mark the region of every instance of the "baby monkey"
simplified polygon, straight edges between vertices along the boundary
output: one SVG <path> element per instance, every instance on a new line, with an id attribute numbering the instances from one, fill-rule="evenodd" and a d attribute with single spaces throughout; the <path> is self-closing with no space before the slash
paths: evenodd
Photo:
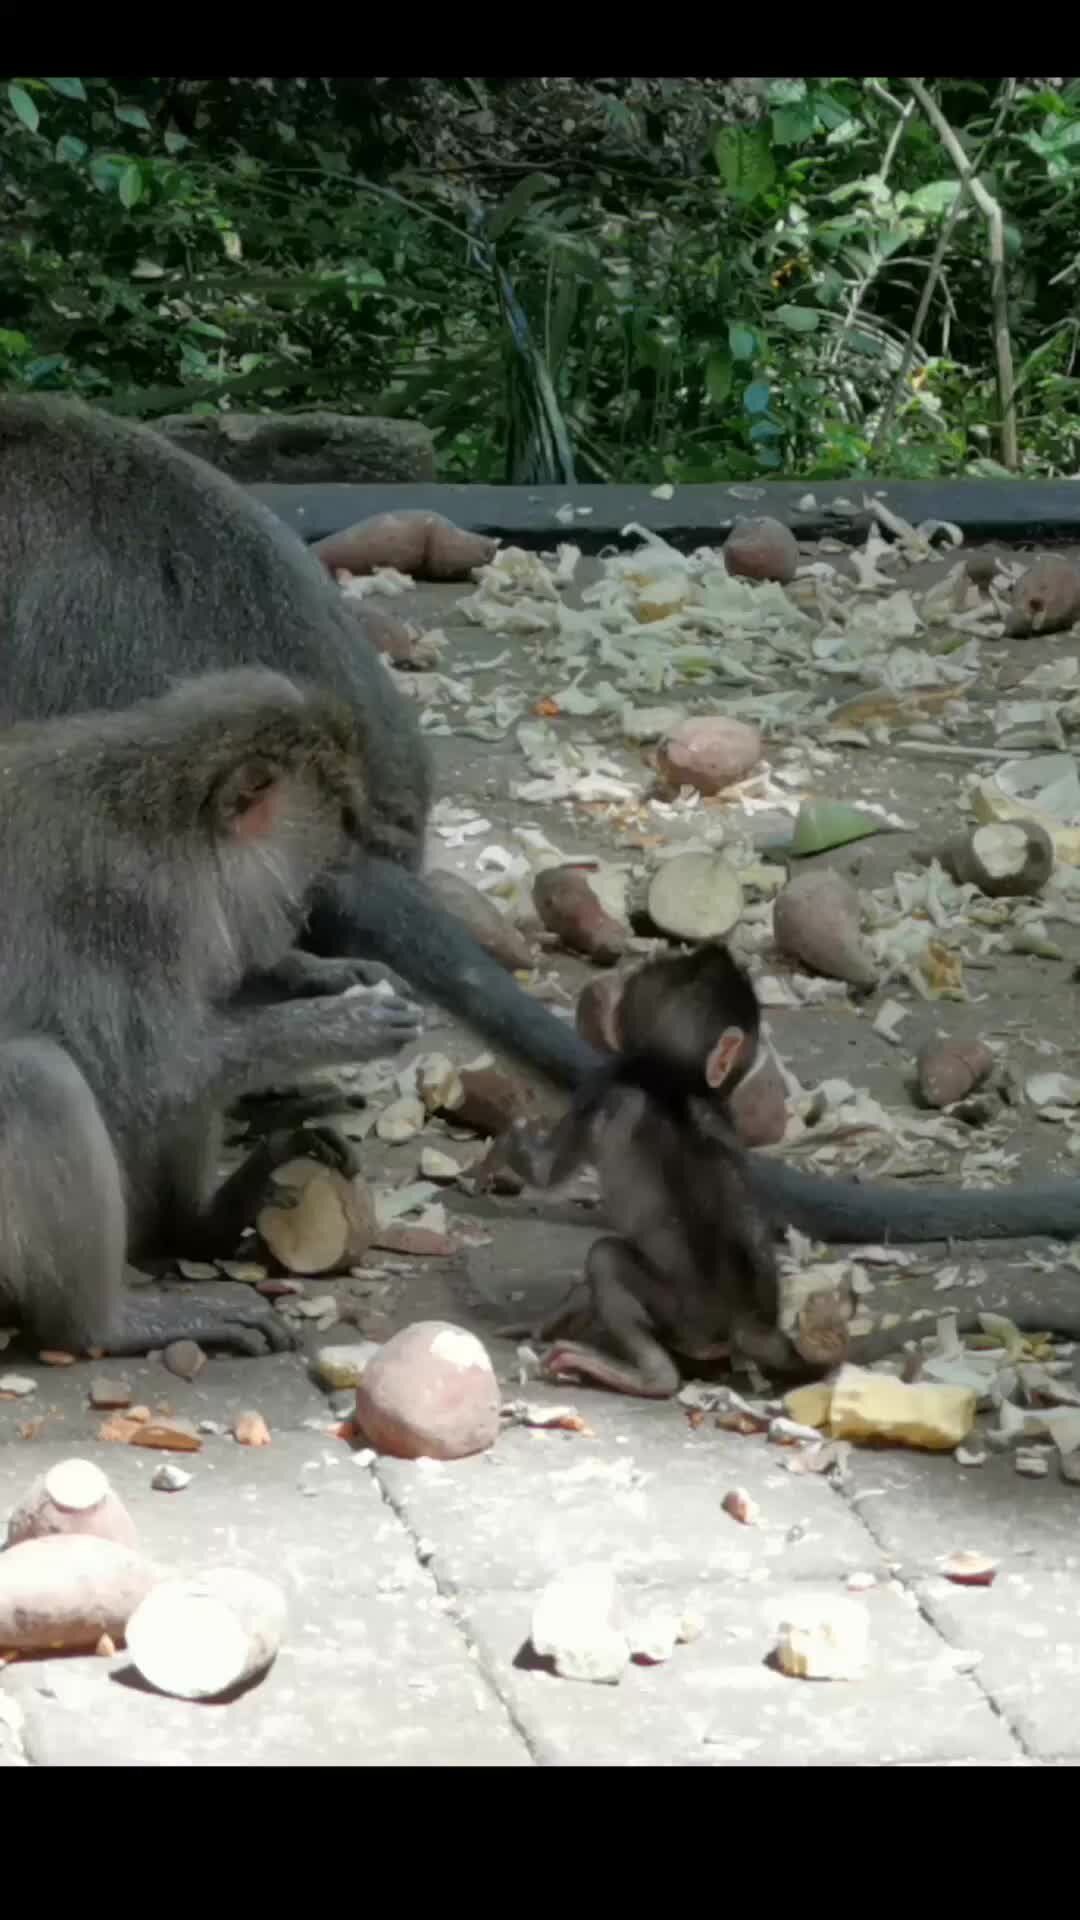
<path id="1" fill-rule="evenodd" d="M 554 1341 L 543 1366 L 549 1378 L 572 1374 L 624 1393 L 666 1399 L 678 1390 L 681 1375 L 672 1353 L 699 1361 L 736 1353 L 774 1376 L 824 1373 L 846 1358 L 846 1324 L 840 1304 L 822 1296 L 809 1301 L 792 1339 L 778 1327 L 780 1292 L 773 1222 L 766 1217 L 751 1185 L 729 1110 L 731 1095 L 755 1062 L 761 1015 L 752 982 L 723 945 L 710 943 L 684 955 L 652 960 L 627 977 L 620 996 L 607 1004 L 604 1036 L 612 1057 L 581 1089 L 552 1131 L 540 1137 L 522 1120 L 506 1135 L 499 1157 L 533 1187 L 558 1186 L 586 1162 L 598 1171 L 605 1212 L 615 1232 L 596 1241 L 587 1256 L 585 1278 L 539 1335 Z M 587 1318 L 598 1323 L 615 1351 L 610 1354 L 568 1336 Z"/>

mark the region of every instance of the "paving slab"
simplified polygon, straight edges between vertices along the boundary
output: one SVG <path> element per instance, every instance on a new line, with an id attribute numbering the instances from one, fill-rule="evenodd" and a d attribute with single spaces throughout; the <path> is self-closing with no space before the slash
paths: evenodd
<path id="1" fill-rule="evenodd" d="M 670 1590 L 671 1605 L 692 1607 L 706 1622 L 701 1637 L 676 1649 L 670 1661 L 654 1667 L 631 1666 L 617 1686 L 570 1682 L 524 1665 L 531 1595 L 488 1594 L 469 1599 L 462 1610 L 467 1628 L 506 1695 L 540 1762 L 564 1765 L 774 1766 L 881 1765 L 966 1758 L 976 1765 L 1010 1760 L 1014 1742 L 977 1685 L 951 1667 L 949 1652 L 907 1597 L 883 1587 L 866 1597 L 871 1620 L 872 1663 L 859 1682 L 805 1681 L 784 1676 L 767 1665 L 771 1616 L 785 1605 L 785 1582 L 772 1583 L 767 1597 L 721 1584 Z"/>
<path id="2" fill-rule="evenodd" d="M 852 1505 L 886 1559 L 900 1567 L 907 1578 L 934 1572 L 951 1552 L 973 1548 L 1001 1562 L 1074 1572 L 1080 1584 L 1080 1488 L 1061 1482 L 1053 1456 L 1045 1479 L 1031 1479 L 1017 1473 L 1014 1454 L 989 1455 L 981 1468 L 962 1468 L 952 1456 L 926 1456 L 899 1450 L 854 1453 L 851 1459 Z"/>
<path id="3" fill-rule="evenodd" d="M 516 1764 L 528 1757 L 419 1559 L 408 1533 L 391 1511 L 362 1456 L 319 1434 L 275 1431 L 270 1448 L 243 1448 L 227 1438 L 208 1436 L 202 1454 L 183 1457 L 192 1483 L 177 1494 L 150 1491 L 151 1474 L 166 1456 L 148 1449 L 80 1442 L 79 1453 L 98 1462 L 137 1522 L 141 1549 L 170 1570 L 187 1572 L 229 1564 L 271 1574 L 282 1586 L 290 1608 L 286 1644 L 267 1681 L 225 1706 L 170 1701 L 141 1686 L 127 1657 L 21 1661 L 4 1673 L 3 1688 L 25 1713 L 25 1752 L 37 1764 L 183 1765 Z M 71 1453 L 71 1446 L 53 1441 L 0 1449 L 0 1505 L 7 1508 L 35 1475 Z"/>
<path id="4" fill-rule="evenodd" d="M 973 1675 L 1023 1751 L 1036 1758 L 1080 1764 L 1080 1567 L 1065 1570 L 1049 1568 L 1037 1557 L 1025 1565 L 1007 1562 L 990 1588 L 959 1588 L 941 1579 L 918 1584 L 917 1591 L 925 1615 L 953 1645 L 976 1651 L 980 1657 Z"/>
<path id="5" fill-rule="evenodd" d="M 783 1450 L 717 1430 L 687 1431 L 685 1413 L 668 1405 L 642 1405 L 628 1412 L 629 1402 L 566 1392 L 594 1429 L 593 1437 L 541 1429 L 512 1428 L 490 1453 L 454 1463 L 378 1461 L 377 1476 L 415 1536 L 430 1543 L 439 1578 L 448 1591 L 527 1587 L 541 1584 L 577 1559 L 610 1561 L 627 1581 L 647 1586 L 722 1577 L 761 1586 L 773 1578 L 804 1579 L 842 1575 L 865 1566 L 871 1544 L 855 1516 L 821 1476 L 792 1474 L 783 1469 Z M 722 1511 L 724 1495 L 741 1486 L 761 1508 L 761 1525 L 745 1526 Z M 549 1390 L 529 1388 L 528 1399 L 556 1403 Z"/>
<path id="6" fill-rule="evenodd" d="M 165 1698 L 142 1686 L 126 1655 L 19 1664 L 5 1676 L 5 1689 L 23 1713 L 22 1746 L 31 1764 L 54 1766 L 494 1766 L 531 1764 L 530 1752 L 432 1595 L 349 1595 L 339 1585 L 336 1608 L 309 1590 L 310 1620 L 294 1625 L 269 1681 L 226 1703 L 192 1703 Z M 305 1603 L 295 1591 L 291 1597 L 296 1613 Z"/>

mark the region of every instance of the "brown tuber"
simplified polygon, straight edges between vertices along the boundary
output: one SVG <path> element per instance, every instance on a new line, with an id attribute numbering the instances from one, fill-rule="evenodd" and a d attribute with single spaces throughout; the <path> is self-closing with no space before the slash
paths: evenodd
<path id="1" fill-rule="evenodd" d="M 761 516 L 738 520 L 722 550 L 727 571 L 734 576 L 786 584 L 794 578 L 799 560 L 798 546 L 788 526 L 771 517 Z"/>
<path id="2" fill-rule="evenodd" d="M 1029 820 L 991 822 L 977 827 L 949 841 L 940 856 L 941 863 L 959 884 L 975 884 L 982 893 L 992 898 L 1033 895 L 1042 890 L 1054 869 L 1054 847 L 1050 836 L 1039 823 Z"/>
<path id="3" fill-rule="evenodd" d="M 127 1622 L 127 1646 L 135 1667 L 148 1683 L 162 1693 L 189 1700 L 210 1700 L 246 1683 L 264 1671 L 276 1657 L 286 1625 L 287 1611 L 283 1592 L 268 1579 L 246 1570 L 225 1568 L 188 1578 L 163 1580 L 149 1592 Z"/>
<path id="4" fill-rule="evenodd" d="M 130 1546 L 90 1534 L 67 1534 L 25 1540 L 0 1554 L 0 1648 L 29 1654 L 56 1651 L 93 1651 L 105 1634 L 118 1644 L 135 1609 L 163 1575 Z"/>
<path id="5" fill-rule="evenodd" d="M 984 1044 L 978 1041 L 960 1042 L 942 1042 L 931 1039 L 920 1049 L 916 1062 L 918 1087 L 923 1103 L 930 1108 L 944 1108 L 964 1099 L 984 1082 L 994 1068 L 994 1056 Z"/>
<path id="6" fill-rule="evenodd" d="M 822 975 L 844 981 L 860 989 L 871 989 L 877 983 L 877 966 L 860 930 L 860 902 L 856 889 L 834 869 L 819 871 L 807 869 L 788 881 L 775 900 L 773 922 L 775 943 L 784 952 Z"/>
<path id="7" fill-rule="evenodd" d="M 466 579 L 473 570 L 490 562 L 498 546 L 494 540 L 463 530 L 439 514 L 422 510 L 405 510 L 374 515 L 314 544 L 313 551 L 329 571 L 366 575 L 380 568 L 391 568 L 420 580 L 443 582 Z"/>
<path id="8" fill-rule="evenodd" d="M 1073 626 L 1080 614 L 1080 572 L 1061 555 L 1041 556 L 1017 581 L 1011 591 L 1005 623 L 1006 637 L 1027 637 L 1064 631 Z"/>
<path id="9" fill-rule="evenodd" d="M 356 1390 L 355 1426 L 377 1451 L 401 1458 L 459 1459 L 492 1447 L 500 1429 L 501 1396 L 488 1353 L 475 1335 L 446 1322 L 418 1322 L 393 1335 L 368 1362 Z"/>
<path id="10" fill-rule="evenodd" d="M 801 1357 L 816 1369 L 829 1370 L 845 1366 L 849 1350 L 849 1323 L 851 1316 L 851 1302 L 842 1298 L 833 1290 L 823 1289 L 808 1296 L 799 1309 L 792 1335 L 793 1343 Z"/>
<path id="11" fill-rule="evenodd" d="M 495 1068 L 462 1068 L 457 1076 L 457 1086 L 445 1105 L 437 1109 L 441 1117 L 484 1136 L 499 1136 L 522 1111 L 525 1103 L 522 1087 L 508 1076 Z"/>
<path id="12" fill-rule="evenodd" d="M 133 1548 L 136 1542 L 136 1528 L 131 1516 L 112 1489 L 106 1475 L 92 1462 L 75 1458 L 58 1463 L 37 1479 L 13 1510 L 8 1520 L 7 1547 L 33 1538 L 60 1535 L 94 1535 Z"/>
<path id="13" fill-rule="evenodd" d="M 759 729 L 752 724 L 719 716 L 700 716 L 687 719 L 666 736 L 657 751 L 657 768 L 663 780 L 674 786 L 691 786 L 706 795 L 718 793 L 744 779 L 761 760 L 762 741 Z"/>
<path id="14" fill-rule="evenodd" d="M 538 874 L 533 884 L 533 900 L 542 923 L 569 949 L 585 955 L 600 964 L 611 964 L 626 951 L 628 930 L 607 911 L 590 887 L 587 872 L 573 864 L 547 868 Z"/>
<path id="15" fill-rule="evenodd" d="M 525 937 L 488 897 L 462 876 L 444 869 L 437 869 L 426 874 L 427 887 L 449 912 L 467 927 L 478 944 L 509 971 L 527 970 L 533 966 L 533 956 Z"/>

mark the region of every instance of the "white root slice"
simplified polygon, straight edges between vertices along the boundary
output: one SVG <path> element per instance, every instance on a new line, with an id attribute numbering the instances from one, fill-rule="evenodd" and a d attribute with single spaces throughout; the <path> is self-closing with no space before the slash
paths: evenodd
<path id="1" fill-rule="evenodd" d="M 98 1505 L 106 1496 L 110 1489 L 107 1477 L 97 1465 L 87 1460 L 72 1458 L 56 1464 L 44 1475 L 42 1489 L 56 1506 L 74 1512 L 86 1511 Z"/>
<path id="2" fill-rule="evenodd" d="M 958 881 L 972 883 L 991 898 L 1037 893 L 1049 878 L 1054 866 L 1054 849 L 1050 836 L 1036 821 L 1014 820 L 983 824 L 952 842 L 946 850 L 947 862 Z"/>
<path id="3" fill-rule="evenodd" d="M 742 914 L 744 901 L 742 885 L 735 870 L 721 857 L 696 850 L 662 862 L 650 884 L 647 903 L 649 916 L 657 927 L 677 938 L 698 941 L 723 938 L 736 926 Z"/>
<path id="4" fill-rule="evenodd" d="M 800 1596 L 789 1609 L 789 1616 L 779 1624 L 773 1655 L 781 1671 L 795 1678 L 842 1680 L 857 1679 L 866 1671 L 870 1653 L 870 1615 L 865 1605 L 841 1595 Z"/>
<path id="5" fill-rule="evenodd" d="M 284 1205 L 269 1203 L 257 1215 L 258 1233 L 276 1260 L 289 1272 L 306 1275 L 320 1275 L 358 1264 L 369 1249 L 375 1229 L 374 1208 L 368 1188 L 360 1177 L 349 1179 L 332 1169 L 304 1159 L 294 1160 L 275 1170 L 275 1182 L 291 1190 L 296 1203 Z"/>
<path id="6" fill-rule="evenodd" d="M 972 850 L 991 877 L 1008 877 L 1022 870 L 1027 858 L 1027 835 L 1019 823 L 1001 823 L 978 829 L 972 838 Z"/>
<path id="7" fill-rule="evenodd" d="M 278 1653 L 287 1618 L 286 1598 L 279 1587 L 262 1576 L 244 1569 L 216 1569 L 198 1576 L 168 1580 L 153 1588 L 127 1621 L 127 1648 L 140 1674 L 160 1692 L 190 1700 L 211 1699 L 255 1677 L 272 1663 Z"/>
<path id="8" fill-rule="evenodd" d="M 136 1534 L 135 1524 L 112 1488 L 106 1476 L 96 1464 L 77 1457 L 59 1462 L 37 1479 L 12 1511 L 8 1521 L 7 1543 L 10 1547 L 26 1539 L 69 1533 L 98 1535 L 128 1546 L 135 1546 Z"/>

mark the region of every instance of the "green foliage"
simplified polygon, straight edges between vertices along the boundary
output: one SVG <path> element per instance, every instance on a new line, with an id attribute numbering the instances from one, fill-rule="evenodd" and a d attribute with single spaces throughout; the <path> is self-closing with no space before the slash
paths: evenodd
<path id="1" fill-rule="evenodd" d="M 900 126 L 905 82 L 841 78 L 754 83 L 682 80 L 13 79 L 0 92 L 0 249 L 5 291 L 0 377 L 8 387 L 65 389 L 142 418 L 180 409 L 333 407 L 417 416 L 434 428 L 446 478 L 708 480 L 787 472 L 812 477 L 995 471 L 999 431 L 984 220 L 960 191 L 948 153 L 918 110 Z M 1071 82 L 933 82 L 944 111 L 1005 212 L 1007 283 L 1023 470 L 1074 473 L 1080 465 L 1072 187 L 1080 185 L 1080 92 Z M 872 454 L 876 426 L 893 388 L 944 221 L 952 221 L 941 272 L 884 447 Z"/>

